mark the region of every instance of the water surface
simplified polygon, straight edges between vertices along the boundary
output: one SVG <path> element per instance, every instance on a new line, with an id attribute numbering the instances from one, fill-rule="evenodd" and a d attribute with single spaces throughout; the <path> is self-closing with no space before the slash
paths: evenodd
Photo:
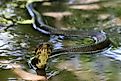
<path id="1" fill-rule="evenodd" d="M 41 5 L 38 5 L 41 3 L 36 3 L 37 7 L 36 8 L 39 12 L 43 14 L 43 18 L 45 23 L 52 26 L 63 29 L 67 29 L 82 30 L 86 31 L 91 30 L 101 30 L 105 31 L 109 38 L 113 43 L 112 47 L 109 49 L 99 53 L 87 55 L 88 54 L 76 54 L 76 53 L 59 56 L 60 57 L 50 59 L 48 63 L 49 69 L 47 70 L 52 71 L 59 71 L 61 72 L 57 75 L 51 78 L 49 81 L 121 81 L 121 62 L 120 64 L 121 58 L 121 23 L 120 25 L 121 19 L 121 10 L 120 12 L 121 6 L 121 1 L 119 0 L 111 0 L 113 1 L 105 0 L 101 0 L 94 2 L 86 2 L 83 0 L 60 0 L 62 1 L 56 0 L 58 1 L 47 3 L 45 3 Z M 68 40 L 62 40 L 57 36 L 49 36 L 45 35 L 38 31 L 33 28 L 31 24 L 18 24 L 12 23 L 11 19 L 14 21 L 21 21 L 25 20 L 30 19 L 30 17 L 25 7 L 26 1 L 10 0 L 12 1 L 6 0 L 0 0 L 0 12 L 1 10 L 0 17 L 0 68 L 1 72 L 0 73 L 0 80 L 3 81 L 16 81 L 20 78 L 13 73 L 9 70 L 9 66 L 6 67 L 3 63 L 16 63 L 21 65 L 30 72 L 30 69 L 27 64 L 27 62 L 30 58 L 34 56 L 33 52 L 36 46 L 41 43 L 51 41 L 49 42 L 53 42 L 54 46 L 55 49 L 63 47 L 83 45 L 84 44 L 84 40 L 79 40 L 81 39 L 76 38 L 76 40 L 66 39 Z M 5 17 L 6 21 L 4 19 Z M 1 5 L 4 4 L 6 5 Z"/>

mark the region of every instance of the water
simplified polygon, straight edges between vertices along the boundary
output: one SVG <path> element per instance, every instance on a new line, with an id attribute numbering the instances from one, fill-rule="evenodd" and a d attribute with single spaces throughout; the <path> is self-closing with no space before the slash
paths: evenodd
<path id="1" fill-rule="evenodd" d="M 70 0 L 64 1 L 66 0 L 59 2 L 48 3 L 44 3 L 41 7 L 38 2 L 37 4 L 39 5 L 37 9 L 42 12 L 44 20 L 46 24 L 64 29 L 93 30 L 99 30 L 103 29 L 109 37 L 110 39 L 113 43 L 112 47 L 107 50 L 104 50 L 106 51 L 95 54 L 88 55 L 86 54 L 77 54 L 73 53 L 73 54 L 62 55 L 56 58 L 53 58 L 49 60 L 49 67 L 48 71 L 59 71 L 61 72 L 57 75 L 51 78 L 49 81 L 121 81 L 121 62 L 120 64 L 121 58 L 121 23 L 120 25 L 121 19 L 120 21 L 121 14 L 120 16 L 121 10 L 120 12 L 121 5 L 120 7 L 121 2 L 120 0 L 110 1 L 106 0 L 96 1 L 97 2 L 91 4 L 92 8 L 88 10 L 90 8 L 80 7 L 79 4 L 85 4 L 90 3 L 83 0 L 81 2 L 78 0 Z M 1 21 L 4 19 L 1 19 L 0 24 L 1 22 L 0 29 L 0 80 L 3 81 L 16 81 L 21 78 L 16 75 L 10 70 L 9 71 L 10 66 L 6 66 L 2 64 L 15 63 L 22 65 L 26 70 L 30 71 L 30 69 L 27 64 L 27 62 L 30 58 L 34 56 L 33 52 L 37 45 L 43 42 L 49 42 L 47 41 L 53 42 L 54 46 L 54 49 L 58 49 L 63 47 L 64 46 L 73 46 L 82 45 L 82 40 L 76 38 L 76 40 L 69 40 L 71 39 L 63 40 L 59 38 L 63 38 L 64 37 L 52 36 L 50 37 L 39 32 L 33 28 L 31 24 L 16 24 L 13 26 L 11 22 L 5 21 Z M 12 19 L 15 21 L 21 21 L 25 20 L 30 19 L 30 18 L 25 9 L 25 1 L 11 0 L 12 1 L 6 0 L 0 0 L 0 4 L 1 8 L 0 9 L 1 13 L 0 14 L 0 18 L 2 18 L 3 18 L 3 14 L 7 19 Z M 76 6 L 77 2 L 80 9 Z M 69 7 L 67 4 L 68 2 L 70 5 Z M 4 4 L 6 5 L 1 5 Z M 74 4 L 76 5 L 71 5 Z M 98 6 L 93 6 L 96 5 Z"/>

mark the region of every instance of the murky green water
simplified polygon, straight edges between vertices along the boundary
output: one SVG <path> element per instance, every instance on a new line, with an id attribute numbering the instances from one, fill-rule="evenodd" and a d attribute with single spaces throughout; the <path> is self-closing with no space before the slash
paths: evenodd
<path id="1" fill-rule="evenodd" d="M 61 70 L 61 72 L 57 75 L 51 78 L 49 81 L 121 81 L 121 48 L 120 49 L 121 43 L 121 1 L 119 0 L 101 0 L 94 3 L 88 4 L 83 0 L 61 0 L 61 2 L 55 1 L 57 2 L 45 3 L 40 6 L 38 2 L 37 5 L 37 10 L 41 12 L 44 16 L 43 17 L 46 24 L 64 29 L 87 30 L 99 30 L 103 29 L 108 35 L 112 42 L 113 42 L 114 46 L 112 46 L 114 50 L 110 51 L 110 49 L 100 53 L 89 55 L 83 54 L 76 54 L 74 53 L 70 55 L 65 55 L 55 58 L 49 60 L 49 65 L 51 70 L 55 71 L 57 70 Z M 15 0 L 0 0 L 0 54 L 0 81 L 17 81 L 18 76 L 17 76 L 12 72 L 8 69 L 9 67 L 2 66 L 2 63 L 16 63 L 21 65 L 29 71 L 30 71 L 30 69 L 27 64 L 27 61 L 33 56 L 34 56 L 33 52 L 35 48 L 39 43 L 51 41 L 54 43 L 56 49 L 58 46 L 55 45 L 64 46 L 75 46 L 80 44 L 80 40 L 78 38 L 75 40 L 69 40 L 71 39 L 64 40 L 56 39 L 56 37 L 50 37 L 39 32 L 33 28 L 31 24 L 17 24 L 11 25 L 13 24 L 10 19 L 12 19 L 14 22 L 19 21 L 30 19 L 30 18 L 25 7 L 26 2 L 25 1 Z M 79 3 L 82 4 L 88 5 L 88 9 L 87 6 L 83 7 L 81 6 L 78 10 Z M 3 21 L 3 20 L 5 16 L 6 20 Z M 71 4 L 68 6 L 67 3 Z M 82 44 L 82 39 L 81 42 Z"/>

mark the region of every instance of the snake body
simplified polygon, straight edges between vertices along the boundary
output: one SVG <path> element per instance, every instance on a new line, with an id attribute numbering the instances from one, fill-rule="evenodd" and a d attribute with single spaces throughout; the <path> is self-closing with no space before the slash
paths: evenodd
<path id="1" fill-rule="evenodd" d="M 33 27 L 37 30 L 45 34 L 50 35 L 63 35 L 65 37 L 78 37 L 80 38 L 89 37 L 95 40 L 96 42 L 94 44 L 82 46 L 72 47 L 65 48 L 54 50 L 52 51 L 52 55 L 54 54 L 66 52 L 73 52 L 88 53 L 94 53 L 99 52 L 108 47 L 111 45 L 111 42 L 105 33 L 100 31 L 86 31 L 70 30 L 63 30 L 54 28 L 48 25 L 43 22 L 41 14 L 36 10 L 35 10 L 34 6 L 34 2 L 27 4 L 26 7 L 30 15 L 34 21 L 33 23 Z M 40 2 L 42 3 L 45 1 Z"/>

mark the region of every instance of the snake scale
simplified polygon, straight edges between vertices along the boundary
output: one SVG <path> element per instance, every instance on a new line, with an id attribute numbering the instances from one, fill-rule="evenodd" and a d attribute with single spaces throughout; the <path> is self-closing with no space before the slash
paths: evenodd
<path id="1" fill-rule="evenodd" d="M 72 47 L 64 48 L 56 50 L 53 50 L 52 53 L 53 54 L 61 53 L 66 52 L 73 52 L 88 53 L 94 53 L 99 52 L 108 47 L 111 45 L 111 42 L 105 33 L 100 31 L 87 31 L 71 30 L 63 30 L 54 28 L 48 25 L 43 22 L 41 14 L 36 10 L 35 10 L 34 6 L 34 2 L 32 2 L 28 4 L 27 3 L 26 7 L 30 15 L 34 21 L 33 26 L 35 29 L 45 34 L 50 35 L 62 35 L 66 37 L 78 37 L 82 38 L 86 37 L 90 37 L 95 40 L 97 41 L 94 44 L 82 46 Z M 41 1 L 41 5 L 44 2 L 46 1 Z"/>

